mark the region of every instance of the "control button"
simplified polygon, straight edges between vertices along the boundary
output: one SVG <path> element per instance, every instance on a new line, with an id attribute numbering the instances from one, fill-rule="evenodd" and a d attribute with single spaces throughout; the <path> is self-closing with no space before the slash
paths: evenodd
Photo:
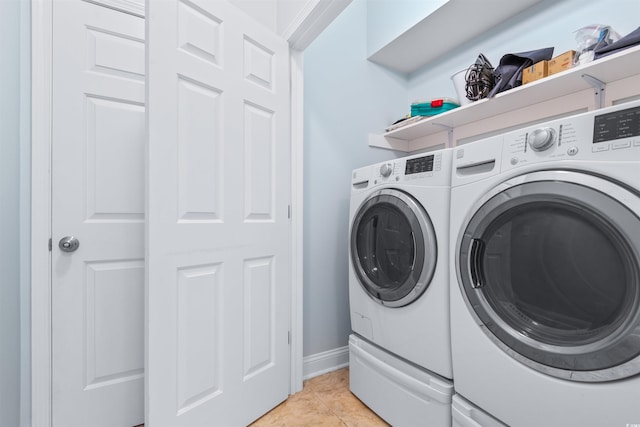
<path id="1" fill-rule="evenodd" d="M 392 164 L 388 163 L 384 164 L 383 164 L 380 169 L 380 173 L 384 178 L 388 177 L 392 174 L 393 170 Z"/>
<path id="2" fill-rule="evenodd" d="M 606 144 L 602 145 L 596 145 L 592 147 L 592 152 L 598 152 L 609 151 L 610 147 L 609 144 Z"/>
<path id="3" fill-rule="evenodd" d="M 510 161 L 511 165 L 516 165 L 519 161 L 520 160 L 516 157 L 512 157 Z"/>
<path id="4" fill-rule="evenodd" d="M 634 142 L 634 146 L 640 146 L 640 139 L 636 139 Z"/>
<path id="5" fill-rule="evenodd" d="M 574 146 L 567 149 L 567 154 L 570 156 L 575 156 L 578 152 L 579 151 L 578 147 Z"/>
<path id="6" fill-rule="evenodd" d="M 612 148 L 613 150 L 629 148 L 631 147 L 631 143 L 630 141 L 626 141 L 624 142 L 619 142 L 613 143 Z"/>
<path id="7" fill-rule="evenodd" d="M 531 134 L 529 138 L 529 145 L 532 150 L 540 152 L 545 150 L 551 147 L 555 140 L 555 132 L 552 128 L 546 127 L 548 128 L 541 128 L 534 130 Z"/>

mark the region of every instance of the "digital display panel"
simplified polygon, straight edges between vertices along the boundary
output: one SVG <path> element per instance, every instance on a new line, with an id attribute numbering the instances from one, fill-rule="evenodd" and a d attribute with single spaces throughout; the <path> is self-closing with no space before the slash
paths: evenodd
<path id="1" fill-rule="evenodd" d="M 595 115 L 594 126 L 593 144 L 603 142 L 636 136 L 640 136 L 640 107 L 637 107 L 596 116 Z"/>
<path id="2" fill-rule="evenodd" d="M 406 161 L 405 175 L 427 172 L 433 171 L 434 163 L 434 155 L 431 155 L 418 158 L 410 159 Z"/>

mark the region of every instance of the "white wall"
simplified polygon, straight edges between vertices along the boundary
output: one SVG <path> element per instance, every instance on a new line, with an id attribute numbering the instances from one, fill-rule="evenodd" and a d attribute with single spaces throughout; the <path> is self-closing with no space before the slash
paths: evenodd
<path id="1" fill-rule="evenodd" d="M 368 0 L 367 5 L 367 56 L 370 56 L 399 36 L 405 31 L 419 22 L 425 17 L 436 10 L 449 0 Z"/>
<path id="2" fill-rule="evenodd" d="M 288 29 L 292 22 L 296 20 L 301 12 L 306 8 L 313 4 L 314 0 L 230 0 L 230 2 L 266 27 L 277 34 L 281 35 Z"/>
<path id="3" fill-rule="evenodd" d="M 355 0 L 336 19 L 304 52 L 304 289 L 304 356 L 316 354 L 346 345 L 350 328 L 348 301 L 348 216 L 351 172 L 354 168 L 396 157 L 394 152 L 368 148 L 367 135 L 370 130 L 381 127 L 380 123 L 390 123 L 407 113 L 405 80 L 366 60 L 366 1 Z"/>
<path id="4" fill-rule="evenodd" d="M 457 98 L 450 76 L 454 73 L 474 63 L 479 53 L 484 53 L 494 67 L 498 66 L 501 58 L 504 54 L 522 52 L 547 47 L 554 47 L 556 55 L 577 47 L 574 31 L 590 24 L 607 24 L 623 36 L 640 26 L 640 0 L 543 0 L 539 4 L 491 29 L 483 35 L 416 71 L 410 76 L 408 102 L 421 98 L 448 96 Z"/>
<path id="5" fill-rule="evenodd" d="M 230 0 L 230 2 L 276 34 L 287 37 L 291 35 L 292 25 L 295 26 L 300 24 L 299 20 L 309 12 L 318 2 L 318 0 Z M 337 1 L 335 0 L 322 0 L 325 1 Z"/>
<path id="6" fill-rule="evenodd" d="M 230 2 L 261 23 L 275 33 L 277 30 L 277 7 L 276 0 L 230 0 Z"/>
<path id="7" fill-rule="evenodd" d="M 3 242 L 0 246 L 0 407 L 0 425 L 10 427 L 19 426 L 20 410 L 20 374 L 21 370 L 20 351 L 21 342 L 20 327 L 20 131 L 20 0 L 2 0 L 0 4 L 0 51 L 2 55 L 2 66 L 0 70 L 0 135 L 0 235 Z"/>
<path id="8" fill-rule="evenodd" d="M 300 14 L 311 2 L 310 0 L 278 0 L 276 13 L 277 17 L 276 22 L 277 34 L 282 35 L 288 30 L 292 22 L 296 21 L 296 20 Z"/>

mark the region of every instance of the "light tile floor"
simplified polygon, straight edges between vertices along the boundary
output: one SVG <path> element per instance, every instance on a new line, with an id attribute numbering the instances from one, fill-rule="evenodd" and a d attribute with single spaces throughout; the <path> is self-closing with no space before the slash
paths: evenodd
<path id="1" fill-rule="evenodd" d="M 303 390 L 291 396 L 287 400 L 253 423 L 250 427 L 303 427 L 310 426 L 317 427 L 389 427 L 387 423 L 380 418 L 349 391 L 349 371 L 347 367 L 342 369 L 304 381 Z"/>

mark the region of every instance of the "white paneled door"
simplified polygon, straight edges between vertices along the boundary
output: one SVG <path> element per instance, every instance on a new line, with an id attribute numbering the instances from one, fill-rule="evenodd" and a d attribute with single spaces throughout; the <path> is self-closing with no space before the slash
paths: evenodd
<path id="1" fill-rule="evenodd" d="M 66 0 L 53 2 L 52 200 L 52 418 L 54 427 L 93 426 L 132 426 L 144 422 L 144 217 L 145 69 L 144 19 L 79 0 Z M 65 236 L 76 238 L 80 245 L 75 251 L 67 252 L 59 245 Z"/>
<path id="2" fill-rule="evenodd" d="M 147 326 L 147 422 L 150 427 L 211 426 L 241 426 L 249 423 L 285 399 L 289 392 L 290 358 L 288 339 L 290 320 L 290 192 L 289 53 L 287 43 L 223 0 L 167 0 L 147 2 L 148 211 L 147 260 L 148 321 Z"/>

